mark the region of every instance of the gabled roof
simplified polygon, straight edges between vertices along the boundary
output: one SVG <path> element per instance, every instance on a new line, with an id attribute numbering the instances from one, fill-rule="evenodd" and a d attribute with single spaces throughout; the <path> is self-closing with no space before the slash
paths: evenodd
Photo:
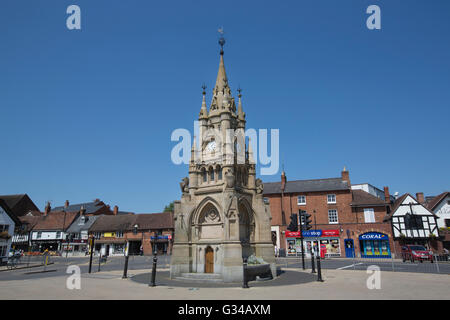
<path id="1" fill-rule="evenodd" d="M 362 190 L 356 189 L 357 190 L 352 190 L 352 199 L 351 206 L 384 206 L 386 205 L 385 201 L 367 192 Z"/>
<path id="2" fill-rule="evenodd" d="M 58 211 L 75 212 L 79 212 L 82 206 L 85 210 L 85 214 L 91 214 L 95 213 L 102 208 L 106 206 L 104 202 L 99 200 L 98 200 L 90 202 L 70 205 L 66 208 L 65 206 L 59 206 L 51 209 L 51 212 Z"/>
<path id="3" fill-rule="evenodd" d="M 427 206 L 423 204 L 420 204 L 415 197 L 408 193 L 405 193 L 394 202 L 392 209 L 390 213 L 391 214 L 386 215 L 383 221 L 386 221 L 391 219 L 393 215 L 395 215 L 396 212 L 407 197 L 411 197 L 416 203 L 420 205 L 427 211 L 432 215 L 436 217 L 436 215 L 427 208 Z"/>
<path id="4" fill-rule="evenodd" d="M 285 193 L 313 192 L 324 191 L 331 191 L 350 190 L 348 183 L 341 178 L 329 178 L 327 179 L 299 180 L 287 181 L 284 192 Z M 281 193 L 281 182 L 270 182 L 268 183 L 264 183 L 264 187 L 263 194 L 277 194 Z"/>
<path id="5" fill-rule="evenodd" d="M 450 192 L 446 191 L 433 198 L 432 200 L 428 202 L 427 207 L 428 209 L 433 210 L 448 196 L 450 196 Z"/>
<path id="6" fill-rule="evenodd" d="M 79 215 L 70 226 L 67 230 L 68 233 L 80 233 L 78 232 L 89 230 L 91 227 L 100 216 L 95 216 L 91 215 L 89 216 L 83 215 Z M 84 219 L 84 224 L 83 222 Z"/>
<path id="7" fill-rule="evenodd" d="M 22 231 L 24 232 L 28 232 L 32 230 L 35 226 L 43 217 L 42 215 L 27 215 L 19 217 L 23 227 Z"/>
<path id="8" fill-rule="evenodd" d="M 13 195 L 0 195 L 0 199 L 4 200 L 6 204 L 16 216 L 22 216 L 26 214 L 26 213 L 22 211 L 25 209 L 29 211 L 39 211 L 39 209 L 33 202 L 29 197 L 27 194 L 17 194 Z M 28 205 L 24 208 L 20 208 L 20 205 L 17 209 L 16 207 L 22 199 L 26 199 Z"/>
<path id="9" fill-rule="evenodd" d="M 134 224 L 138 224 L 138 230 L 162 229 L 170 229 L 174 228 L 173 214 L 170 212 L 166 212 L 162 213 L 142 214 L 135 215 L 136 219 Z"/>
<path id="10" fill-rule="evenodd" d="M 174 228 L 173 215 L 170 211 L 163 213 L 157 213 L 122 215 L 105 215 L 99 216 L 97 220 L 94 222 L 89 230 L 91 232 L 125 231 L 133 231 L 134 225 L 138 225 L 138 230 L 165 229 L 170 229 Z"/>
<path id="11" fill-rule="evenodd" d="M 40 218 L 32 230 L 66 230 L 72 223 L 79 214 L 78 212 L 61 212 L 63 211 L 54 212 L 53 211 L 45 215 Z"/>
<path id="12" fill-rule="evenodd" d="M 91 232 L 121 231 L 130 230 L 133 224 L 134 226 L 135 215 L 100 215 L 89 230 Z"/>

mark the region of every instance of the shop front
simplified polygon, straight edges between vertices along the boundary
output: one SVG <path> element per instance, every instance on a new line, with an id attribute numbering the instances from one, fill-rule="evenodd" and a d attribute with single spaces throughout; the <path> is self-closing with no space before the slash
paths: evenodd
<path id="1" fill-rule="evenodd" d="M 320 250 L 324 251 L 324 255 L 327 257 L 341 256 L 340 237 L 339 230 L 309 230 L 307 231 L 303 231 L 303 245 L 305 252 L 305 257 L 310 257 L 310 248 L 323 248 Z M 300 256 L 302 251 L 301 244 L 300 232 L 292 232 L 286 231 L 287 253 L 288 256 Z"/>
<path id="2" fill-rule="evenodd" d="M 103 256 L 109 256 L 124 255 L 125 253 L 126 244 L 126 240 L 118 239 L 113 239 L 109 240 L 99 240 L 95 241 L 95 250 L 101 252 L 99 253 Z"/>
<path id="3" fill-rule="evenodd" d="M 362 258 L 391 258 L 391 251 L 389 243 L 389 237 L 385 234 L 380 233 L 376 232 L 369 232 L 363 234 L 359 236 L 361 255 Z"/>
<path id="4" fill-rule="evenodd" d="M 86 239 L 72 239 L 72 241 L 68 242 L 62 243 L 62 249 L 64 254 L 68 253 L 69 255 L 76 256 L 80 256 L 87 255 L 88 253 L 88 240 Z"/>
<path id="5" fill-rule="evenodd" d="M 155 252 L 156 249 L 158 255 L 163 255 L 168 254 L 169 250 L 169 241 L 171 237 L 170 235 L 159 235 L 157 236 L 151 236 L 150 239 L 153 249 L 152 251 Z"/>

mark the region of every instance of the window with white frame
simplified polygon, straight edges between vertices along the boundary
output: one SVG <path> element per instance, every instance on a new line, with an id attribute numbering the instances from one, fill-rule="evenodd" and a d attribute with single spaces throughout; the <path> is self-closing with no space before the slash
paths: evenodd
<path id="1" fill-rule="evenodd" d="M 305 195 L 301 195 L 297 197 L 297 201 L 298 205 L 306 205 L 306 197 Z"/>
<path id="2" fill-rule="evenodd" d="M 336 195 L 334 194 L 328 194 L 327 197 L 327 203 L 336 203 Z"/>
<path id="3" fill-rule="evenodd" d="M 375 219 L 374 210 L 373 208 L 366 208 L 365 207 L 364 212 L 365 223 L 375 223 Z"/>
<path id="4" fill-rule="evenodd" d="M 328 216 L 329 224 L 337 224 L 338 222 L 338 215 L 337 210 L 333 209 L 332 210 L 328 210 Z"/>

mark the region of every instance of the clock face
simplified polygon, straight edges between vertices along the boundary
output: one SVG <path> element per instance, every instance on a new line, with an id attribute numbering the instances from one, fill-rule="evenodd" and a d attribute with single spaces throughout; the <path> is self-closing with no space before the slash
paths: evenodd
<path id="1" fill-rule="evenodd" d="M 207 150 L 211 152 L 216 150 L 216 142 L 214 141 L 212 141 L 208 143 L 206 147 Z"/>

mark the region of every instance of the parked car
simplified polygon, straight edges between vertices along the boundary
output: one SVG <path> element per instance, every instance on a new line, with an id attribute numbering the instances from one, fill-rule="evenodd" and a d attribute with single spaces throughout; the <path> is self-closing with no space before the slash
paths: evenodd
<path id="1" fill-rule="evenodd" d="M 417 245 L 407 245 L 402 247 L 402 253 L 401 251 L 403 262 L 404 262 L 409 259 L 412 263 L 413 262 L 417 260 L 421 262 L 422 264 L 423 260 L 429 260 L 432 264 L 434 261 L 433 256 L 433 252 L 428 250 L 423 246 Z"/>

